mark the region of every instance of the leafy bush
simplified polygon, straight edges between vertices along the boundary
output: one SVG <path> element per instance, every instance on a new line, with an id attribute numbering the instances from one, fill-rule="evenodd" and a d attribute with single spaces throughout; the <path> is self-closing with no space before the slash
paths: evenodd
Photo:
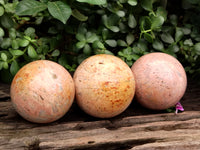
<path id="1" fill-rule="evenodd" d="M 74 71 L 79 64 L 86 58 L 92 55 L 103 53 L 115 55 L 121 58 L 130 66 L 141 56 L 147 53 L 157 51 L 168 53 L 176 57 L 180 60 L 188 74 L 195 76 L 200 76 L 199 60 L 200 50 L 200 17 L 199 19 L 200 4 L 198 0 L 166 1 L 168 0 L 112 0 L 108 1 L 104 0 L 42 0 L 38 1 L 34 0 L 14 0 L 10 2 L 7 0 L 0 0 L 0 66 L 1 80 L 9 82 L 12 78 L 21 67 L 31 61 L 41 59 L 47 59 L 58 62 L 70 71 Z"/>

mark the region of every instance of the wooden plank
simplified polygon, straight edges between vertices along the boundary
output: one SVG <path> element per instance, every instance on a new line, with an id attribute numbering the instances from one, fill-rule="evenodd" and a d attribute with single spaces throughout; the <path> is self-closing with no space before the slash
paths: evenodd
<path id="1" fill-rule="evenodd" d="M 175 115 L 174 113 L 166 113 L 166 111 L 154 111 L 146 109 L 142 107 L 134 101 L 126 111 L 119 116 L 109 119 L 102 119 L 94 118 L 82 112 L 75 103 L 70 110 L 64 117 L 57 121 L 49 124 L 39 124 L 31 123 L 25 120 L 16 113 L 9 99 L 9 85 L 4 85 L 0 84 L 0 91 L 3 91 L 0 97 L 0 149 L 58 149 L 81 150 L 85 149 L 90 150 L 97 150 L 101 149 L 118 150 L 116 149 L 125 150 L 129 149 L 136 150 L 175 149 L 194 149 L 200 149 L 200 91 L 199 86 L 194 82 L 190 81 L 186 93 L 181 102 L 185 109 L 185 112 Z"/>
<path id="2" fill-rule="evenodd" d="M 58 125 L 41 127 L 42 128 L 34 127 L 36 128 L 18 130 L 18 129 L 13 130 L 8 130 L 0 134 L 1 144 L 0 149 L 11 149 L 13 146 L 16 149 L 20 149 L 26 147 L 30 147 L 31 143 L 33 145 L 38 143 L 38 146 L 42 149 L 86 149 L 113 148 L 117 148 L 116 146 L 133 148 L 139 146 L 148 144 L 150 146 L 155 146 L 155 141 L 159 147 L 160 143 L 172 143 L 177 142 L 176 146 L 182 143 L 182 146 L 188 146 L 187 143 L 194 143 L 195 147 L 200 149 L 200 119 L 192 119 L 185 121 L 168 121 L 154 122 L 142 124 L 138 124 L 131 126 L 127 127 L 123 127 L 113 130 L 105 128 L 98 128 L 90 130 L 75 130 L 75 124 Z M 68 129 L 64 130 L 60 128 L 62 126 L 68 126 Z M 152 143 L 152 145 L 149 144 Z"/>

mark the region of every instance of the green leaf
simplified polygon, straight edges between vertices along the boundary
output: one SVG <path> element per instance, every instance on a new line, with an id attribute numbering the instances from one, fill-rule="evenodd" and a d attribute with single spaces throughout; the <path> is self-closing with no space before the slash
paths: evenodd
<path id="1" fill-rule="evenodd" d="M 107 0 L 76 0 L 79 2 L 83 2 L 95 5 L 103 5 L 107 3 Z"/>
<path id="2" fill-rule="evenodd" d="M 3 5 L 5 4 L 4 0 L 0 0 L 0 4 Z"/>
<path id="3" fill-rule="evenodd" d="M 129 62 L 130 61 L 133 59 L 133 56 L 131 55 L 127 55 L 126 58 Z"/>
<path id="4" fill-rule="evenodd" d="M 134 14 L 130 14 L 128 18 L 128 26 L 131 28 L 135 28 L 137 24 L 137 22 L 134 16 L 132 15 Z"/>
<path id="5" fill-rule="evenodd" d="M 176 53 L 180 50 L 179 49 L 178 45 L 175 44 L 174 46 L 173 44 L 169 46 L 167 50 L 170 52 Z"/>
<path id="6" fill-rule="evenodd" d="M 128 46 L 126 42 L 123 40 L 117 40 L 117 44 L 118 46 L 127 47 Z"/>
<path id="7" fill-rule="evenodd" d="M 13 41 L 12 39 L 12 44 L 11 44 L 13 49 L 18 49 L 19 47 L 18 41 L 15 39 Z"/>
<path id="8" fill-rule="evenodd" d="M 63 66 L 66 66 L 64 65 L 68 64 L 68 58 L 66 54 L 63 54 L 59 57 L 58 62 L 59 64 Z"/>
<path id="9" fill-rule="evenodd" d="M 105 48 L 103 43 L 99 41 L 97 41 L 97 47 L 101 49 L 104 49 Z"/>
<path id="10" fill-rule="evenodd" d="M 117 44 L 116 40 L 106 40 L 105 43 L 109 45 L 111 47 L 116 47 L 117 45 Z"/>
<path id="11" fill-rule="evenodd" d="M 19 41 L 19 45 L 20 47 L 24 47 L 28 46 L 30 42 L 26 39 L 20 39 Z"/>
<path id="12" fill-rule="evenodd" d="M 123 53 L 128 55 L 132 54 L 132 50 L 131 47 L 126 47 L 128 48 L 123 49 Z"/>
<path id="13" fill-rule="evenodd" d="M 128 66 L 131 67 L 133 64 L 133 60 L 129 61 L 127 60 L 125 61 Z"/>
<path id="14" fill-rule="evenodd" d="M 87 33 L 86 25 L 87 24 L 83 23 L 78 27 L 78 33 L 83 34 L 83 35 Z"/>
<path id="15" fill-rule="evenodd" d="M 3 37 L 5 35 L 4 31 L 0 26 L 0 37 Z"/>
<path id="16" fill-rule="evenodd" d="M 9 36 L 11 39 L 15 39 L 17 35 L 16 34 L 16 29 L 14 28 L 10 28 L 9 31 Z"/>
<path id="17" fill-rule="evenodd" d="M 148 11 L 153 11 L 153 4 L 154 0 L 141 0 L 141 4 L 142 8 L 143 8 Z"/>
<path id="18" fill-rule="evenodd" d="M 58 34 L 58 31 L 55 26 L 51 26 L 53 27 L 49 27 L 48 32 L 48 33 L 53 34 Z M 30 35 L 29 34 L 29 36 L 30 36 Z"/>
<path id="19" fill-rule="evenodd" d="M 111 26 L 108 28 L 114 32 L 119 32 L 119 27 L 115 26 Z"/>
<path id="20" fill-rule="evenodd" d="M 37 25 L 41 24 L 44 18 L 43 16 L 39 17 L 36 17 L 35 24 Z"/>
<path id="21" fill-rule="evenodd" d="M 56 57 L 60 55 L 60 51 L 56 49 L 57 50 L 54 50 L 51 54 L 51 56 Z"/>
<path id="22" fill-rule="evenodd" d="M 118 5 L 122 6 L 120 5 L 124 3 L 127 3 L 127 0 L 118 0 L 118 1 L 120 4 Z"/>
<path id="23" fill-rule="evenodd" d="M 35 33 L 35 29 L 32 27 L 28 27 L 24 32 L 26 36 L 33 37 L 34 39 Z"/>
<path id="24" fill-rule="evenodd" d="M 73 10 L 72 11 L 72 16 L 79 20 L 80 21 L 87 21 L 88 17 L 86 16 L 76 9 L 75 9 Z"/>
<path id="25" fill-rule="evenodd" d="M 16 8 L 16 14 L 20 16 L 25 15 L 33 15 L 37 14 L 37 13 L 42 11 L 46 9 L 47 9 L 47 5 L 41 2 L 34 0 L 23 0 L 19 2 Z"/>
<path id="26" fill-rule="evenodd" d="M 157 51 L 162 51 L 164 48 L 164 46 L 162 42 L 158 40 L 155 40 L 152 45 L 154 49 L 159 50 Z"/>
<path id="27" fill-rule="evenodd" d="M 166 9 L 165 9 L 162 7 L 158 7 L 156 13 L 157 16 L 161 16 L 165 19 L 163 20 L 167 20 L 167 13 Z"/>
<path id="28" fill-rule="evenodd" d="M 4 9 L 1 5 L 0 7 L 0 15 L 1 17 L 4 13 Z"/>
<path id="29" fill-rule="evenodd" d="M 153 29 L 160 28 L 164 22 L 164 18 L 161 16 L 157 16 L 159 17 L 152 17 L 151 20 L 152 20 L 151 29 Z"/>
<path id="30" fill-rule="evenodd" d="M 28 48 L 28 55 L 29 57 L 34 59 L 38 57 L 37 53 L 34 48 L 33 46 L 29 45 Z"/>
<path id="31" fill-rule="evenodd" d="M 191 34 L 191 29 L 186 27 L 183 27 L 181 28 L 184 34 L 184 35 L 188 35 Z"/>
<path id="32" fill-rule="evenodd" d="M 105 14 L 104 17 L 101 19 L 104 19 L 104 23 L 108 29 L 109 28 L 111 27 L 112 29 L 112 26 L 117 27 L 118 27 L 118 25 L 120 21 L 120 17 L 117 15 L 113 13 L 114 14 L 111 14 L 108 18 Z"/>
<path id="33" fill-rule="evenodd" d="M 144 33 L 144 37 L 148 42 L 152 43 L 153 42 L 153 38 L 151 34 L 147 33 Z"/>
<path id="34" fill-rule="evenodd" d="M 14 22 L 11 15 L 6 13 L 2 16 L 1 15 L 1 20 L 0 18 L 1 24 L 2 26 L 7 29 L 14 27 Z"/>
<path id="35" fill-rule="evenodd" d="M 72 11 L 70 7 L 66 4 L 60 1 L 57 1 L 53 2 L 48 2 L 48 10 L 53 17 L 59 20 L 64 24 L 66 24 L 67 20 L 68 20 L 72 13 Z"/>
<path id="36" fill-rule="evenodd" d="M 29 41 L 32 41 L 31 37 L 25 35 L 24 38 Z"/>
<path id="37" fill-rule="evenodd" d="M 131 45 L 135 39 L 134 35 L 130 33 L 126 36 L 126 41 L 128 45 Z"/>
<path id="38" fill-rule="evenodd" d="M 135 54 L 132 54 L 132 59 L 136 61 L 136 60 L 140 58 L 140 56 Z"/>
<path id="39" fill-rule="evenodd" d="M 191 39 L 187 39 L 184 41 L 184 45 L 193 46 L 193 43 Z"/>
<path id="40" fill-rule="evenodd" d="M 39 0 L 43 3 L 48 3 L 49 0 Z"/>
<path id="41" fill-rule="evenodd" d="M 90 45 L 88 44 L 86 44 L 83 49 L 83 53 L 86 55 L 90 56 L 91 54 L 91 50 L 92 52 Z"/>
<path id="42" fill-rule="evenodd" d="M 86 42 L 87 41 L 81 41 L 77 43 L 76 42 L 76 47 L 79 49 L 83 48 L 85 46 Z"/>
<path id="43" fill-rule="evenodd" d="M 137 47 L 141 49 L 140 50 L 144 51 L 148 51 L 148 47 L 146 42 L 144 40 L 140 40 L 137 44 Z"/>
<path id="44" fill-rule="evenodd" d="M 127 33 L 128 31 L 129 30 L 127 24 L 126 26 L 126 22 L 122 23 L 124 22 L 119 22 L 119 28 L 121 33 Z"/>
<path id="45" fill-rule="evenodd" d="M 118 55 L 124 57 L 124 55 L 122 51 L 120 51 L 119 50 Z"/>
<path id="46" fill-rule="evenodd" d="M 125 12 L 121 10 L 117 11 L 116 14 L 120 17 L 124 17 L 125 16 Z"/>
<path id="47" fill-rule="evenodd" d="M 104 50 L 104 54 L 114 55 L 111 51 L 107 50 Z"/>
<path id="48" fill-rule="evenodd" d="M 106 14 L 102 16 L 102 21 L 104 25 L 108 28 L 109 28 L 108 21 L 109 20 L 107 15 Z"/>
<path id="49" fill-rule="evenodd" d="M 1 44 L 1 48 L 6 49 L 8 49 L 11 45 L 12 42 L 10 38 L 3 38 L 3 40 Z"/>
<path id="50" fill-rule="evenodd" d="M 82 64 L 80 63 L 88 57 L 88 56 L 83 54 L 79 54 L 81 55 L 78 55 L 77 60 L 78 64 Z M 66 66 L 65 65 L 65 67 L 66 67 Z"/>
<path id="51" fill-rule="evenodd" d="M 10 68 L 9 67 L 8 63 L 6 62 L 3 63 L 3 68 L 6 69 Z"/>
<path id="52" fill-rule="evenodd" d="M 4 5 L 5 11 L 5 12 L 14 14 L 15 13 L 15 9 L 18 3 L 17 1 L 13 1 L 12 3 L 7 3 Z"/>
<path id="53" fill-rule="evenodd" d="M 89 33 L 88 35 L 86 34 L 86 40 L 88 43 L 92 43 L 97 40 L 99 39 L 97 35 L 94 33 L 89 34 L 91 33 L 90 32 L 86 32 Z"/>
<path id="54" fill-rule="evenodd" d="M 137 0 L 128 0 L 128 4 L 132 6 L 136 6 L 137 4 Z"/>
<path id="55" fill-rule="evenodd" d="M 168 33 L 164 33 L 162 34 L 161 35 L 161 39 L 166 43 L 170 44 L 174 42 L 174 40 L 172 36 Z"/>
<path id="56" fill-rule="evenodd" d="M 10 68 L 10 72 L 13 76 L 17 73 L 20 68 L 17 62 L 18 61 L 13 61 L 11 64 Z"/>
<path id="57" fill-rule="evenodd" d="M 76 34 L 76 39 L 80 41 L 85 41 L 86 39 L 84 35 L 85 34 L 79 33 Z"/>
<path id="58" fill-rule="evenodd" d="M 70 72 L 75 72 L 77 66 L 78 65 L 74 64 L 71 66 L 67 64 L 65 64 L 64 67 Z"/>
<path id="59" fill-rule="evenodd" d="M 141 31 L 149 30 L 151 27 L 151 22 L 152 24 L 150 17 L 146 16 L 145 17 L 141 17 L 140 22 L 140 27 Z"/>
<path id="60" fill-rule="evenodd" d="M 108 29 L 104 28 L 102 31 L 102 34 L 103 40 L 106 40 L 109 34 L 109 33 Z"/>
<path id="61" fill-rule="evenodd" d="M 200 55 L 200 43 L 196 43 L 194 46 L 194 49 L 197 54 Z"/>
<path id="62" fill-rule="evenodd" d="M 176 29 L 175 38 L 176 43 L 177 42 L 181 40 L 181 39 L 184 35 L 183 31 L 182 30 L 182 29 L 177 27 Z"/>
<path id="63" fill-rule="evenodd" d="M 134 46 L 132 49 L 133 53 L 138 54 L 143 54 L 143 53 L 139 47 Z"/>
<path id="64" fill-rule="evenodd" d="M 178 19 L 177 15 L 171 15 L 169 19 L 172 25 L 177 26 Z"/>
<path id="65" fill-rule="evenodd" d="M 98 41 L 95 41 L 92 45 L 94 49 L 104 49 L 105 47 L 103 43 L 97 40 Z"/>
<path id="66" fill-rule="evenodd" d="M 129 47 L 125 49 L 123 49 L 123 54 L 117 53 L 120 55 L 126 58 L 128 61 L 136 60 L 141 56 L 135 55 L 137 54 L 132 54 L 132 49 Z"/>
<path id="67" fill-rule="evenodd" d="M 14 56 L 20 56 L 24 54 L 24 52 L 20 50 L 10 50 L 10 53 Z"/>
<path id="68" fill-rule="evenodd" d="M 5 53 L 1 53 L 1 59 L 6 62 L 7 60 L 7 55 Z"/>

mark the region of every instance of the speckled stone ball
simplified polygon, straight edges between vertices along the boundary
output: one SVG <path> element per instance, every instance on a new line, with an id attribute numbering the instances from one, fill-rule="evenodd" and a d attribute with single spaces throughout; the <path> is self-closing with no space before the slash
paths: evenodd
<path id="1" fill-rule="evenodd" d="M 20 69 L 15 76 L 11 84 L 10 93 L 12 102 L 14 107 L 19 114 L 24 118 L 29 121 L 37 123 L 49 123 L 57 120 L 66 114 L 66 113 L 70 108 L 73 102 L 75 94 L 75 88 L 73 80 L 71 76 L 65 68 L 58 64 L 54 62 L 46 60 L 38 60 L 27 64 Z"/>
<path id="2" fill-rule="evenodd" d="M 132 101 L 135 91 L 135 82 L 133 74 L 129 66 L 123 61 L 118 57 L 106 54 L 95 55 L 90 57 L 85 60 L 80 64 L 75 72 L 73 77 L 75 85 L 76 93 L 76 97 L 77 103 L 83 111 L 92 116 L 100 118 L 110 118 L 118 115 L 124 111 L 129 105 Z"/>
<path id="3" fill-rule="evenodd" d="M 141 57 L 135 62 L 131 68 L 134 75 L 135 76 L 136 84 L 135 96 L 138 102 L 145 107 L 150 109 L 159 110 L 163 110 L 173 106 L 182 98 L 185 92 L 187 84 L 187 79 L 185 71 L 183 67 L 179 61 L 174 57 L 170 55 L 164 53 L 154 52 L 155 53 L 150 53 L 145 55 Z"/>

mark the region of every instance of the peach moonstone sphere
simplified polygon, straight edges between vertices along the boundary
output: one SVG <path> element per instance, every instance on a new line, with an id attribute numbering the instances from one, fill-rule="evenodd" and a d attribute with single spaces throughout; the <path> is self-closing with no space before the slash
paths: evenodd
<path id="1" fill-rule="evenodd" d="M 100 118 L 109 118 L 118 115 L 124 111 L 128 107 L 132 100 L 134 96 L 135 90 L 135 82 L 133 74 L 131 70 L 127 64 L 118 57 L 106 54 L 98 54 L 100 55 L 95 55 L 88 58 L 81 63 L 75 72 L 73 79 L 75 84 L 76 94 L 76 99 L 78 104 L 83 111 L 92 116 Z"/>
<path id="2" fill-rule="evenodd" d="M 136 80 L 136 87 L 135 96 L 138 102 L 145 107 L 150 109 L 159 110 L 163 110 L 173 106 L 175 106 L 176 103 L 180 101 L 185 92 L 187 84 L 187 79 L 185 71 L 183 67 L 179 61 L 174 57 L 170 55 L 164 53 L 154 52 L 155 53 L 150 53 L 145 55 L 141 57 L 135 62 L 131 68 Z"/>
<path id="3" fill-rule="evenodd" d="M 11 97 L 12 102 L 17 112 L 24 118 L 29 121 L 37 123 L 49 123 L 54 121 L 64 116 L 71 106 L 73 102 L 75 94 L 75 88 L 73 80 L 71 76 L 65 68 L 58 64 L 54 62 L 46 60 L 37 60 L 39 61 L 34 61 L 22 67 L 17 73 L 14 78 L 12 82 L 10 91 Z"/>

